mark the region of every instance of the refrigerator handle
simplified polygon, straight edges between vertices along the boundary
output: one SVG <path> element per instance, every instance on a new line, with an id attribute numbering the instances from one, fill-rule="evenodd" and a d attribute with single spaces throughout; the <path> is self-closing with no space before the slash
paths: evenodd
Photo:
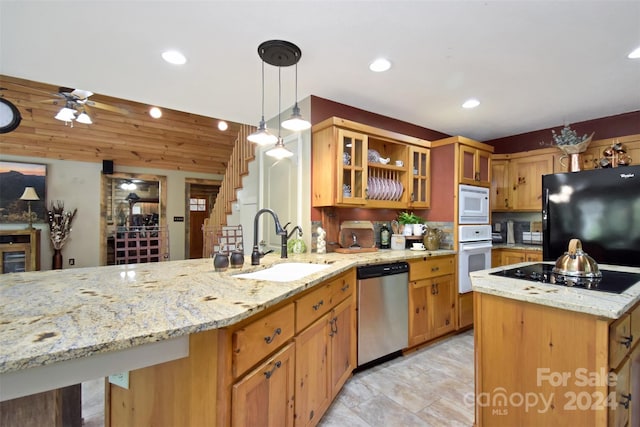
<path id="1" fill-rule="evenodd" d="M 543 192 L 544 190 L 543 199 L 542 219 L 543 225 L 543 229 L 546 229 L 547 227 L 548 210 L 549 206 L 549 189 L 544 187 Z"/>

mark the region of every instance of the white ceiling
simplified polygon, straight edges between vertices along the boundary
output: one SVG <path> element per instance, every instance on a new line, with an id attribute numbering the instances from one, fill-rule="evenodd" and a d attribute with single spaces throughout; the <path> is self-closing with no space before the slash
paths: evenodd
<path id="1" fill-rule="evenodd" d="M 260 117 L 260 62 L 256 46 L 268 39 L 283 39 L 297 44 L 303 52 L 298 67 L 298 98 L 314 95 L 453 135 L 462 135 L 482 141 L 575 122 L 640 110 L 640 60 L 627 59 L 627 54 L 640 45 L 640 1 L 278 1 L 44 1 L 0 1 L 0 73 L 36 81 L 90 90 L 96 93 L 227 120 L 257 125 Z M 266 118 L 277 115 L 277 67 L 266 65 Z M 282 106 L 290 106 L 294 99 L 294 67 L 282 68 Z M 182 68 L 164 63 L 159 54 L 168 48 L 181 50 L 189 60 Z M 386 73 L 371 73 L 367 64 L 380 55 L 390 58 L 394 67 Z M 482 104 L 474 110 L 463 110 L 460 105 L 469 97 L 477 97 Z"/>

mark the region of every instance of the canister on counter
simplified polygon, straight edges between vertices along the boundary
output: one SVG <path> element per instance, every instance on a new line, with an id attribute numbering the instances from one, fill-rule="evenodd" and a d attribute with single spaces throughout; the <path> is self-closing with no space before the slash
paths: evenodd
<path id="1" fill-rule="evenodd" d="M 392 234 L 391 239 L 391 249 L 394 250 L 403 250 L 405 249 L 406 239 L 404 235 L 400 234 Z"/>

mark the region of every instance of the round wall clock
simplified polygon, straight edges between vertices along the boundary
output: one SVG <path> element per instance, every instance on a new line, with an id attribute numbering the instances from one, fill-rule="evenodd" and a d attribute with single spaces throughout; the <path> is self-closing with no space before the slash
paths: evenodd
<path id="1" fill-rule="evenodd" d="M 0 134 L 10 132 L 16 129 L 19 125 L 21 121 L 21 116 L 19 111 L 14 104 L 4 98 L 0 97 Z"/>

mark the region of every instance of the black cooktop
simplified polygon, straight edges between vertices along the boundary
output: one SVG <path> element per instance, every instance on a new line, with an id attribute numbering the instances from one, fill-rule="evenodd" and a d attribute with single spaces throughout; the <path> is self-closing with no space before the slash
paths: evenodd
<path id="1" fill-rule="evenodd" d="M 522 267 L 509 269 L 491 273 L 493 275 L 544 283 L 581 288 L 597 291 L 607 292 L 620 294 L 632 286 L 640 281 L 640 274 L 608 270 L 599 270 L 602 274 L 602 278 L 588 283 L 575 283 L 563 277 L 555 275 L 552 271 L 554 265 L 539 263 Z"/>

